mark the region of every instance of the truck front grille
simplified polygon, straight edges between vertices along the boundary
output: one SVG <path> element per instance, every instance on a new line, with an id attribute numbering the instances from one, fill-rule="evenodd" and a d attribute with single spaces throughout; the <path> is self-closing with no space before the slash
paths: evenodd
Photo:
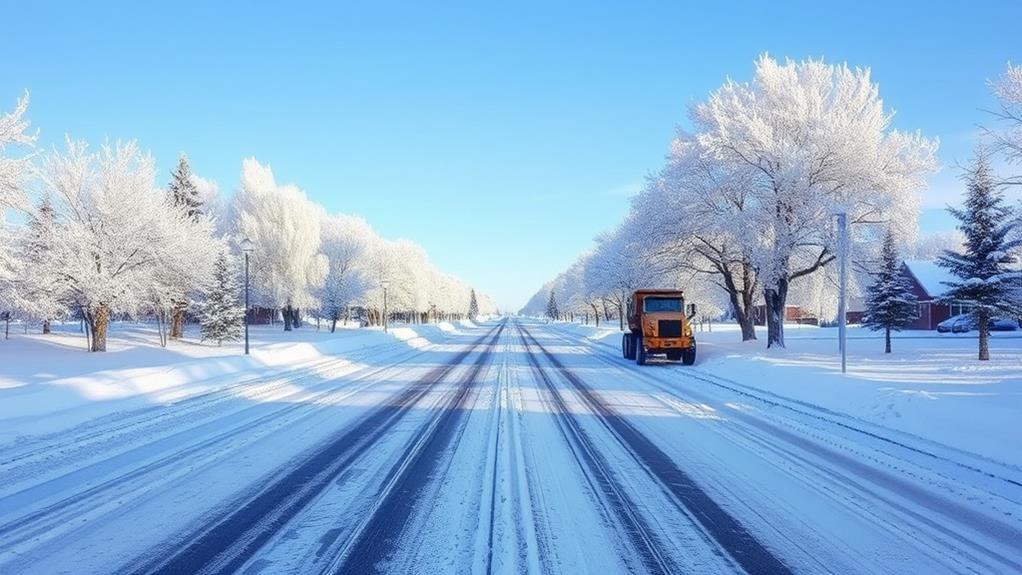
<path id="1" fill-rule="evenodd" d="M 658 337 L 681 337 L 682 333 L 682 320 L 658 320 Z"/>

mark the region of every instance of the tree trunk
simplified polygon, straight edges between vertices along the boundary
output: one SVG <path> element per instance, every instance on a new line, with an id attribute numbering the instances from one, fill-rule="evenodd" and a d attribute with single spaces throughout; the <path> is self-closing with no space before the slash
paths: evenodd
<path id="1" fill-rule="evenodd" d="M 885 331 L 885 353 L 889 354 L 892 350 L 891 349 L 891 328 L 886 326 Z"/>
<path id="2" fill-rule="evenodd" d="M 167 332 L 165 329 L 165 316 L 163 311 L 157 311 L 155 315 L 157 320 L 158 334 L 159 340 L 161 347 L 166 347 L 167 343 Z"/>
<path id="3" fill-rule="evenodd" d="M 109 324 L 109 316 L 110 312 L 109 307 L 105 304 L 100 304 L 95 311 L 89 316 L 91 337 L 91 352 L 105 352 L 107 345 L 107 332 Z"/>
<path id="4" fill-rule="evenodd" d="M 183 328 L 185 319 L 186 307 L 180 304 L 175 306 L 174 311 L 173 309 L 170 325 L 170 339 L 180 339 L 183 335 Z"/>
<path id="5" fill-rule="evenodd" d="M 591 303 L 593 304 L 590 304 L 594 311 L 594 315 L 595 325 L 598 329 L 600 318 L 599 311 L 595 303 Z"/>
<path id="6" fill-rule="evenodd" d="M 981 308 L 977 314 L 979 337 L 979 344 L 978 359 L 982 361 L 989 360 L 989 326 L 990 314 L 988 310 Z"/>
<path id="7" fill-rule="evenodd" d="M 736 320 L 740 327 L 743 341 L 757 340 L 755 329 L 755 319 L 753 313 L 753 307 L 755 288 L 751 271 L 747 266 L 743 266 L 742 286 L 740 290 L 731 272 L 722 273 L 725 284 L 725 290 L 728 295 Z"/>
<path id="8" fill-rule="evenodd" d="M 776 347 L 785 348 L 784 335 L 784 325 L 786 301 L 788 289 L 788 277 L 778 279 L 775 286 L 765 289 L 766 317 L 768 332 L 768 348 Z"/>
<path id="9" fill-rule="evenodd" d="M 292 331 L 292 308 L 290 304 L 288 304 L 283 308 L 282 313 L 284 324 L 284 331 Z"/>
<path id="10" fill-rule="evenodd" d="M 338 314 L 334 313 L 332 319 L 330 330 L 331 333 L 335 333 L 336 327 L 338 320 Z"/>
<path id="11" fill-rule="evenodd" d="M 51 329 L 50 322 L 49 320 L 44 320 L 42 324 L 42 333 L 45 334 L 49 334 L 51 333 Z"/>
<path id="12" fill-rule="evenodd" d="M 624 332 L 624 325 L 623 306 L 620 300 L 617 304 L 619 323 L 619 330 Z"/>

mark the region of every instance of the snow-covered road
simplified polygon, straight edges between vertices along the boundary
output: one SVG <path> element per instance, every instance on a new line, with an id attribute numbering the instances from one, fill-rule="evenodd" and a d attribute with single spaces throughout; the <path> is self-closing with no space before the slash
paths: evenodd
<path id="1" fill-rule="evenodd" d="M 280 573 L 580 573 L 655 572 L 1022 573 L 1022 470 L 890 431 L 835 412 L 780 397 L 692 368 L 663 364 L 640 368 L 620 358 L 611 348 L 548 325 L 522 320 L 504 320 L 454 334 L 442 343 L 350 361 L 324 362 L 264 378 L 255 378 L 167 405 L 124 412 L 0 452 L 0 573 L 209 572 Z"/>

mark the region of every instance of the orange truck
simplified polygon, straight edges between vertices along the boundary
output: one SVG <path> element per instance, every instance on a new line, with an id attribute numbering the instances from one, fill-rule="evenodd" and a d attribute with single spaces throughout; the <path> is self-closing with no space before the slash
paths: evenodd
<path id="1" fill-rule="evenodd" d="M 685 305 L 684 292 L 677 290 L 647 289 L 635 291 L 628 302 L 627 313 L 629 331 L 623 334 L 622 347 L 624 359 L 635 360 L 638 365 L 645 365 L 650 355 L 665 355 L 668 360 L 681 362 L 685 365 L 694 365 L 696 354 L 696 341 L 692 331 L 690 322 L 696 311 L 696 304 Z"/>

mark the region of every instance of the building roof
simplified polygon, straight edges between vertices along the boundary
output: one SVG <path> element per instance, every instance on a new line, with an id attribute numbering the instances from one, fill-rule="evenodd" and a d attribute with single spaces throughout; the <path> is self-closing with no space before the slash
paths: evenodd
<path id="1" fill-rule="evenodd" d="M 943 296 L 947 291 L 949 287 L 942 282 L 957 282 L 958 278 L 945 268 L 938 265 L 935 261 L 915 260 L 905 260 L 904 264 L 912 275 L 931 298 L 938 298 Z"/>

